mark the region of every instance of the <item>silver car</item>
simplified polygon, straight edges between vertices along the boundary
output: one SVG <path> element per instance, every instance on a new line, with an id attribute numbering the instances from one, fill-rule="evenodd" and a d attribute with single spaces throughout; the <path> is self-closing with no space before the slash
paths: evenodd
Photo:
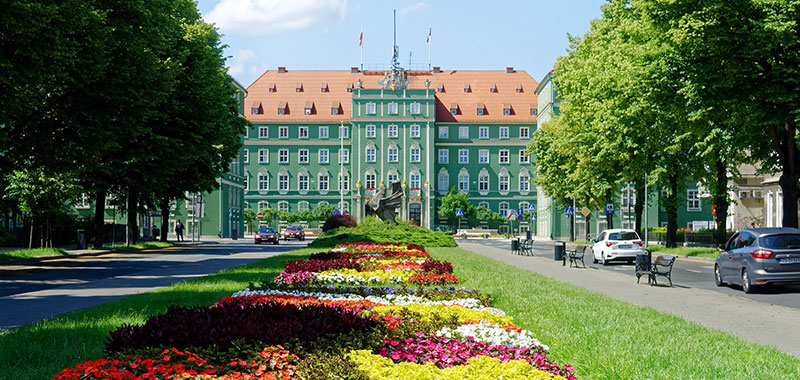
<path id="1" fill-rule="evenodd" d="M 784 227 L 786 228 L 763 228 L 743 230 L 734 234 L 724 247 L 720 248 L 721 252 L 715 261 L 715 281 L 717 286 L 722 286 L 726 284 L 737 284 L 742 286 L 745 293 L 752 293 L 760 286 L 769 284 L 788 283 L 800 283 L 800 229 Z"/>

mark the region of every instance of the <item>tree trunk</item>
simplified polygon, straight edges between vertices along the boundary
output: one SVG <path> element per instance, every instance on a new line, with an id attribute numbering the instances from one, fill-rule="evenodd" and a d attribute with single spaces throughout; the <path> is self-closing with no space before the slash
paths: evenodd
<path id="1" fill-rule="evenodd" d="M 586 215 L 585 226 L 585 239 L 583 240 L 589 241 L 590 239 L 591 214 Z M 590 203 L 590 199 L 588 195 L 587 197 L 586 195 L 585 200 L 586 207 L 588 207 Z"/>
<path id="2" fill-rule="evenodd" d="M 571 216 L 570 217 L 570 238 L 569 236 L 570 242 L 574 242 L 575 240 L 575 231 L 574 229 L 575 225 L 574 221 L 575 215 L 575 211 L 573 208 L 573 212 Z"/>
<path id="3" fill-rule="evenodd" d="M 127 206 L 128 237 L 130 244 L 136 244 L 138 239 L 138 220 L 137 216 L 138 212 L 138 192 L 134 191 L 130 191 L 128 197 Z"/>
<path id="4" fill-rule="evenodd" d="M 642 236 L 648 232 L 642 230 L 643 220 L 643 211 L 646 206 L 644 203 L 646 196 L 645 194 L 646 188 L 644 180 L 636 181 L 634 185 L 635 191 L 635 201 L 634 205 L 635 221 L 635 231 Z"/>
<path id="5" fill-rule="evenodd" d="M 716 177 L 716 187 L 713 196 L 713 203 L 715 212 L 716 230 L 716 237 L 715 241 L 717 245 L 725 243 L 727 237 L 726 230 L 726 221 L 728 214 L 729 205 L 728 196 L 728 187 L 727 166 L 722 158 L 718 158 L 715 163 Z"/>
<path id="6" fill-rule="evenodd" d="M 167 237 L 169 230 L 169 220 L 170 210 L 169 199 L 165 198 L 160 202 L 161 218 L 161 226 L 160 233 L 161 231 L 160 240 L 162 242 L 167 242 Z"/>
<path id="7" fill-rule="evenodd" d="M 28 219 L 30 219 L 29 228 L 30 228 L 29 235 L 29 242 L 28 249 L 32 249 L 32 245 L 34 236 L 34 219 L 32 216 Z"/>
<path id="8" fill-rule="evenodd" d="M 104 241 L 105 224 L 104 219 L 105 206 L 107 194 L 107 190 L 103 189 L 97 191 L 95 195 L 95 209 L 93 225 L 94 223 L 94 234 L 92 241 L 94 248 L 102 248 Z"/>
<path id="9" fill-rule="evenodd" d="M 607 225 L 607 229 L 613 229 L 614 227 L 613 218 L 614 214 L 611 214 L 607 213 L 606 215 Z M 609 203 L 613 203 L 612 193 L 611 189 L 607 189 L 606 192 L 606 202 Z"/>
<path id="10" fill-rule="evenodd" d="M 800 179 L 800 155 L 796 141 L 797 125 L 794 122 L 785 124 L 779 131 L 777 126 L 770 126 L 770 133 L 774 144 L 775 144 L 782 170 L 782 174 L 779 181 L 783 194 L 783 213 L 782 226 L 798 228 L 797 184 Z"/>
<path id="11" fill-rule="evenodd" d="M 667 215 L 667 225 L 666 240 L 665 244 L 667 248 L 673 248 L 677 247 L 677 241 L 676 237 L 677 231 L 677 211 L 679 202 L 678 187 L 678 174 L 670 174 L 669 177 L 670 192 L 665 206 Z"/>

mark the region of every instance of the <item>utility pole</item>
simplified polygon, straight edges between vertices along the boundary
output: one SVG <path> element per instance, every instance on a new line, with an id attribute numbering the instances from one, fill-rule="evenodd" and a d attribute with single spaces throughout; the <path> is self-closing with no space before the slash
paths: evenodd
<path id="1" fill-rule="evenodd" d="M 340 162 L 339 183 L 340 200 L 339 209 L 340 215 L 344 215 L 344 200 L 344 170 L 343 172 L 344 162 L 342 158 L 343 146 L 344 137 L 343 139 L 343 131 L 344 127 L 343 125 L 343 121 L 340 121 L 340 128 L 339 132 L 340 140 L 340 150 L 338 156 Z"/>
<path id="2" fill-rule="evenodd" d="M 645 189 L 644 212 L 644 242 L 646 247 L 648 244 L 649 231 L 648 230 L 648 207 L 649 209 L 648 200 L 648 176 L 649 175 L 645 174 Z"/>

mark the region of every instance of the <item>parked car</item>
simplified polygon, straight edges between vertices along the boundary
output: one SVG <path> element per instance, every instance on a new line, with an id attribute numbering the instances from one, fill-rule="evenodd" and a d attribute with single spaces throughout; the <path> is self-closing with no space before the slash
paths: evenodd
<path id="1" fill-rule="evenodd" d="M 273 228 L 269 227 L 260 227 L 255 235 L 255 244 L 260 244 L 263 242 L 271 242 L 274 244 L 279 244 L 279 240 L 278 235 Z"/>
<path id="2" fill-rule="evenodd" d="M 736 284 L 741 285 L 745 293 L 753 293 L 761 286 L 770 284 L 787 283 L 800 283 L 800 229 L 785 227 L 780 228 L 762 228 L 743 230 L 735 233 L 727 243 L 720 249 L 721 251 L 715 262 L 715 282 L 718 287 L 728 284 Z"/>
<path id="3" fill-rule="evenodd" d="M 284 231 L 283 236 L 284 240 L 295 239 L 301 240 L 301 241 L 305 239 L 305 234 L 302 226 L 297 225 L 288 226 Z"/>
<path id="4" fill-rule="evenodd" d="M 597 238 L 592 240 L 593 244 L 592 248 L 593 262 L 595 263 L 600 262 L 605 265 L 612 261 L 628 261 L 630 264 L 634 262 L 637 254 L 642 254 L 644 250 L 643 243 L 638 234 L 635 230 L 619 229 L 612 229 L 602 231 Z"/>

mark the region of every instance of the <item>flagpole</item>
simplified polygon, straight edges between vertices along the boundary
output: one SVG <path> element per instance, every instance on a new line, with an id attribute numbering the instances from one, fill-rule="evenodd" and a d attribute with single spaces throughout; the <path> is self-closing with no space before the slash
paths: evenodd
<path id="1" fill-rule="evenodd" d="M 360 68 L 363 72 L 363 26 L 362 26 L 360 34 L 359 47 L 360 45 Z"/>
<path id="2" fill-rule="evenodd" d="M 428 66 L 429 72 L 431 69 L 431 30 L 429 27 L 428 46 Z"/>
<path id="3" fill-rule="evenodd" d="M 343 165 L 344 163 L 342 159 L 341 155 L 343 151 L 343 133 L 342 135 L 343 127 L 343 121 L 340 121 L 340 128 L 339 132 L 340 140 L 340 149 L 339 153 L 340 169 L 339 182 L 340 202 L 339 207 L 340 215 L 343 215 L 344 211 L 344 203 L 343 198 L 344 200 L 343 171 Z"/>

